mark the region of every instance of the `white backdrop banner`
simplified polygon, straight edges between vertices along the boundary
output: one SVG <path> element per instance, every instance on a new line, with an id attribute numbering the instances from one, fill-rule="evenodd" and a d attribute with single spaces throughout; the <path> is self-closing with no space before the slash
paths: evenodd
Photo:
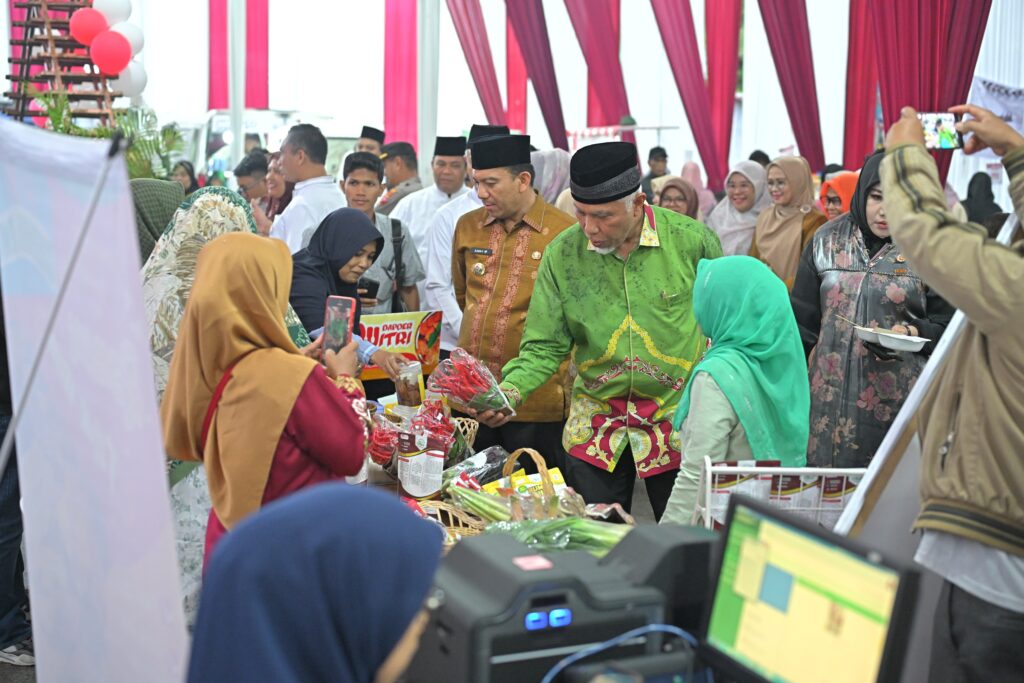
<path id="1" fill-rule="evenodd" d="M 23 504 L 37 674 L 40 683 L 91 681 L 178 683 L 184 679 L 187 643 L 173 540 L 173 531 L 139 273 L 140 264 L 133 210 L 125 163 L 118 158 L 110 173 L 16 437 Z M 73 248 L 82 229 L 86 209 L 110 143 L 69 137 L 0 119 L 0 263 L 13 396 L 17 407 Z"/>
<path id="2" fill-rule="evenodd" d="M 975 76 L 972 83 L 971 93 L 968 101 L 991 111 L 1000 117 L 1018 132 L 1024 133 L 1024 88 L 1009 86 L 984 79 Z M 988 149 L 981 153 L 995 159 L 1000 158 Z"/>

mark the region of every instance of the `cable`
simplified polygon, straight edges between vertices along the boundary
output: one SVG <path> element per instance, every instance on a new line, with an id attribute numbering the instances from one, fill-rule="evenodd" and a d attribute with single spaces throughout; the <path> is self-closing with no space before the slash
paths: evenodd
<path id="1" fill-rule="evenodd" d="M 577 652 L 562 659 L 546 674 L 541 683 L 551 683 L 565 669 L 575 663 L 590 656 L 609 649 L 634 638 L 656 632 L 668 633 L 680 637 L 692 648 L 698 647 L 698 640 L 686 631 L 674 626 L 663 624 L 650 624 L 629 631 L 609 640 Z"/>

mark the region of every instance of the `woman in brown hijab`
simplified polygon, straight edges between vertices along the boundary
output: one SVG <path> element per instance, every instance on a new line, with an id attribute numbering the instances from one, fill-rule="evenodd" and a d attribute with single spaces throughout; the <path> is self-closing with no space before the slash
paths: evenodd
<path id="1" fill-rule="evenodd" d="M 811 171 L 808 162 L 802 157 L 791 156 L 778 158 L 767 166 L 767 188 L 774 204 L 759 215 L 750 255 L 763 261 L 792 289 L 796 276 L 801 254 L 820 226 L 827 222 L 827 217 L 816 208 Z"/>
<path id="2" fill-rule="evenodd" d="M 222 535 L 266 503 L 313 484 L 358 473 L 365 461 L 365 399 L 356 380 L 356 344 L 325 356 L 326 369 L 313 359 L 318 355 L 318 343 L 301 350 L 293 344 L 284 321 L 292 279 L 292 257 L 284 243 L 244 233 L 230 233 L 212 240 L 199 254 L 194 284 L 181 324 L 160 411 L 166 450 L 171 459 L 203 461 L 213 504 L 206 531 L 206 560 Z"/>
<path id="3" fill-rule="evenodd" d="M 698 212 L 700 207 L 698 193 L 691 184 L 679 177 L 672 177 L 661 185 L 659 196 L 659 206 L 676 212 L 694 219 L 698 219 Z"/>

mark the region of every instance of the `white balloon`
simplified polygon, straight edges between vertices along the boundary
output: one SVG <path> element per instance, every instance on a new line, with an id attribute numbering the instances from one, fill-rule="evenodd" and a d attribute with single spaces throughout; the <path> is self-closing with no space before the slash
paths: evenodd
<path id="1" fill-rule="evenodd" d="M 134 24 L 126 22 L 122 22 L 111 26 L 110 30 L 119 33 L 125 37 L 131 46 L 133 56 L 137 55 L 144 47 L 144 36 L 141 28 Z"/>
<path id="2" fill-rule="evenodd" d="M 94 0 L 93 4 L 93 8 L 103 14 L 110 26 L 126 21 L 130 17 L 132 10 L 131 0 Z"/>
<path id="3" fill-rule="evenodd" d="M 144 68 L 140 62 L 133 60 L 118 76 L 117 78 L 110 81 L 110 85 L 113 90 L 121 92 L 124 96 L 133 97 L 140 95 L 145 88 L 148 82 L 148 77 Z"/>

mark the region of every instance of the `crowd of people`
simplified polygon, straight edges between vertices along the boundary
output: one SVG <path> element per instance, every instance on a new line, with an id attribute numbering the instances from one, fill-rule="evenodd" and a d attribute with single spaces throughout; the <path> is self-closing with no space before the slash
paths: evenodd
<path id="1" fill-rule="evenodd" d="M 967 328 L 922 411 L 923 454 L 920 562 L 946 578 L 932 664 L 974 680 L 1020 670 L 1024 614 L 1024 430 L 1024 353 L 1019 334 L 1024 275 L 1021 246 L 1003 247 L 990 239 L 1005 217 L 994 201 L 989 175 L 974 178 L 965 202 L 951 201 L 924 146 L 921 126 L 909 112 L 892 128 L 886 146 L 856 169 L 826 168 L 816 177 L 805 158 L 757 153 L 730 168 L 716 197 L 692 161 L 671 175 L 665 148 L 651 148 L 644 176 L 634 144 L 608 141 L 568 152 L 539 150 L 504 126 L 474 125 L 467 135 L 433 140 L 430 183 L 420 178 L 416 148 L 367 125 L 335 176 L 327 170 L 328 141 L 314 125 L 294 125 L 275 154 L 254 147 L 233 170 L 237 190 L 198 181 L 190 162 L 178 162 L 168 180 L 132 180 L 146 306 L 188 622 L 196 628 L 190 680 L 242 678 L 255 671 L 285 679 L 396 680 L 415 649 L 431 575 L 439 562 L 440 539 L 384 495 L 328 483 L 360 473 L 372 427 L 367 401 L 395 391 L 390 382 L 360 383 L 361 368 L 373 364 L 395 380 L 407 359 L 359 336 L 360 315 L 422 310 L 443 310 L 442 357 L 460 347 L 483 362 L 499 381 L 516 413 L 469 413 L 481 423 L 476 447 L 536 448 L 588 503 L 617 503 L 630 512 L 637 478 L 644 483 L 656 521 L 687 524 L 692 520 L 703 461 L 772 460 L 789 467 L 867 467 L 957 309 L 968 317 Z M 968 153 L 989 145 L 1004 159 L 1017 212 L 1024 213 L 1024 139 L 987 111 L 965 105 Z M 29 664 L 33 656 L 23 594 L 0 589 L 0 661 Z M 356 299 L 354 340 L 338 352 L 322 349 L 325 302 L 331 295 Z M 926 341 L 918 352 L 895 351 L 859 337 L 857 328 L 879 329 Z M 13 584 L 21 559 L 0 547 L 0 578 Z M 13 462 L 0 485 L 0 512 L 17 492 Z M 362 589 L 393 572 L 399 595 Z M 387 537 L 360 529 L 361 520 L 386 530 Z M 315 568 L 329 565 L 340 573 L 328 580 Z M 352 546 L 374 559 L 353 561 Z"/>

